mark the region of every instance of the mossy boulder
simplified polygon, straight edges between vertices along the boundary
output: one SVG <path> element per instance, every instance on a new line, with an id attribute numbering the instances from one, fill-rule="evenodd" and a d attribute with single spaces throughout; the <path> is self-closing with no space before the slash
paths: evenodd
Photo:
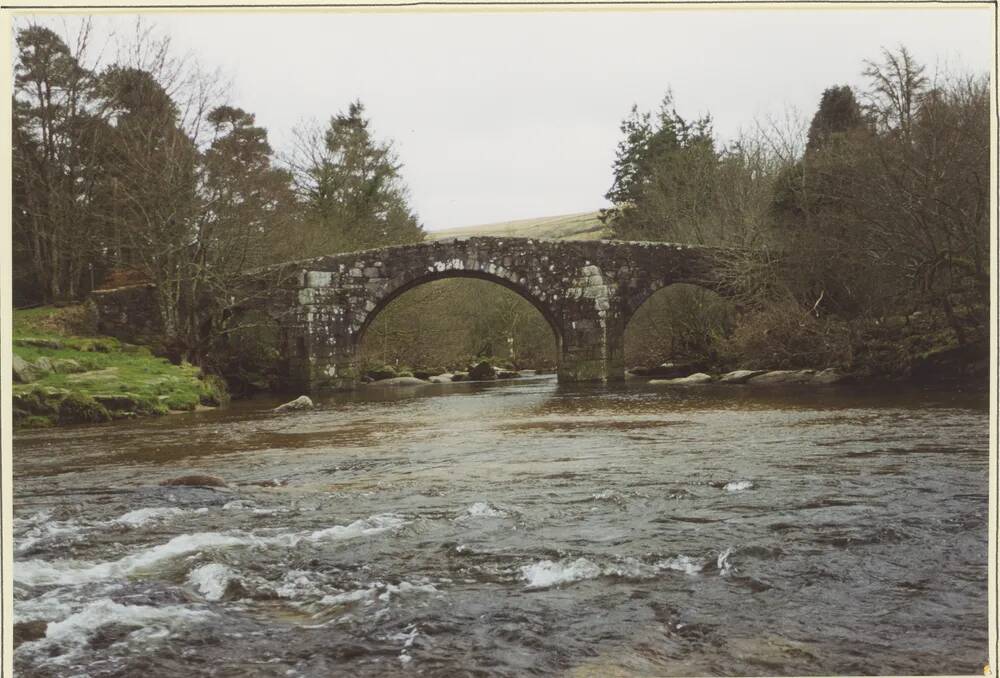
<path id="1" fill-rule="evenodd" d="M 49 361 L 53 372 L 59 374 L 67 374 L 80 373 L 88 371 L 86 367 L 76 360 L 69 358 L 56 358 Z"/>
<path id="2" fill-rule="evenodd" d="M 63 348 L 63 343 L 59 340 L 48 338 L 41 338 L 28 337 L 15 339 L 13 343 L 16 346 L 22 346 L 57 350 Z"/>
<path id="3" fill-rule="evenodd" d="M 25 384 L 30 383 L 38 379 L 40 375 L 39 370 L 30 362 L 22 358 L 15 353 L 12 357 L 12 374 L 14 382 Z"/>
<path id="4" fill-rule="evenodd" d="M 71 392 L 64 397 L 59 405 L 58 419 L 59 423 L 97 423 L 110 421 L 112 417 L 107 408 L 100 404 L 92 397 L 81 393 Z"/>
<path id="5" fill-rule="evenodd" d="M 393 378 L 398 375 L 395 369 L 390 366 L 387 365 L 370 369 L 365 372 L 365 376 L 369 377 L 374 381 Z"/>

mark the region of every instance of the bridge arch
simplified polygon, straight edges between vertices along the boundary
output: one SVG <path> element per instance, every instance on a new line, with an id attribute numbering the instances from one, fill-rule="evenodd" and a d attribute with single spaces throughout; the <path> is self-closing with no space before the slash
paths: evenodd
<path id="1" fill-rule="evenodd" d="M 353 333 L 355 352 L 359 354 L 368 332 L 377 317 L 397 299 L 409 292 L 426 284 L 441 280 L 458 279 L 482 280 L 510 290 L 529 303 L 544 319 L 552 334 L 555 344 L 557 358 L 562 353 L 562 328 L 558 318 L 554 315 L 550 306 L 540 299 L 530 290 L 514 280 L 518 278 L 510 272 L 501 269 L 491 273 L 479 270 L 449 269 L 450 270 L 428 272 L 417 276 L 389 290 L 375 302 L 374 307 L 362 313 L 357 331 Z"/>
<path id="2" fill-rule="evenodd" d="M 684 282 L 671 282 L 636 298 L 638 306 L 629 306 L 630 313 L 624 320 L 624 344 L 627 363 L 630 367 L 660 364 L 664 359 L 700 362 L 710 357 L 718 339 L 732 331 L 737 307 L 721 290 L 709 285 Z"/>
<path id="3" fill-rule="evenodd" d="M 359 314 L 357 329 L 353 334 L 356 345 L 360 345 L 373 321 L 391 303 L 407 292 L 428 283 L 440 280 L 461 278 L 482 280 L 499 285 L 514 292 L 527 301 L 541 314 L 552 331 L 557 343 L 557 349 L 561 348 L 562 340 L 562 328 L 560 322 L 549 305 L 541 298 L 531 290 L 520 283 L 520 278 L 513 273 L 500 268 L 493 273 L 476 269 L 466 269 L 462 268 L 428 272 L 417 275 L 389 289 L 378 298 L 370 309 L 367 308 Z"/>

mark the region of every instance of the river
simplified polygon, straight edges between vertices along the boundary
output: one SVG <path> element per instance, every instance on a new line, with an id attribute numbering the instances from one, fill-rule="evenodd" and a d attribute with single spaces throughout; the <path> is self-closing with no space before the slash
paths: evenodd
<path id="1" fill-rule="evenodd" d="M 14 659 L 19 676 L 520 676 L 904 674 L 979 673 L 987 659 L 988 406 L 986 394 L 936 393 L 905 389 L 702 387 L 671 389 L 634 382 L 613 386 L 570 387 L 544 378 L 505 383 L 436 385 L 396 391 L 377 387 L 321 398 L 313 411 L 274 415 L 275 400 L 244 401 L 220 410 L 136 421 L 17 433 L 14 448 L 15 622 L 46 621 L 45 636 L 19 645 Z M 221 476 L 229 488 L 161 487 L 159 482 L 189 473 Z"/>

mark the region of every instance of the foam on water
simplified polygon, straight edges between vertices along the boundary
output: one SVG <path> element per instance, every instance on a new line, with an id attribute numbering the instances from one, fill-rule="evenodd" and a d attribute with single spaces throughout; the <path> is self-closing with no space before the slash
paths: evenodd
<path id="1" fill-rule="evenodd" d="M 463 514 L 457 520 L 462 520 L 470 518 L 495 518 L 504 517 L 508 514 L 506 512 L 485 502 L 475 502 L 467 508 Z"/>
<path id="2" fill-rule="evenodd" d="M 728 492 L 741 492 L 753 488 L 753 482 L 749 480 L 739 480 L 737 481 L 732 481 L 726 484 L 723 489 Z"/>
<path id="3" fill-rule="evenodd" d="M 188 581 L 205 599 L 213 601 L 221 600 L 230 582 L 236 575 L 229 567 L 216 563 L 211 563 L 197 568 L 189 574 Z"/>
<path id="4" fill-rule="evenodd" d="M 732 571 L 732 566 L 729 559 L 732 553 L 733 548 L 727 548 L 725 551 L 721 552 L 717 558 L 716 564 L 720 576 L 728 576 Z"/>
<path id="5" fill-rule="evenodd" d="M 689 575 L 695 575 L 702 571 L 705 565 L 704 561 L 698 560 L 682 554 L 675 557 L 661 561 L 657 565 L 657 569 L 669 569 L 683 572 Z"/>
<path id="6" fill-rule="evenodd" d="M 291 548 L 303 541 L 342 540 L 381 533 L 404 525 L 406 521 L 392 514 L 381 514 L 355 521 L 346 526 L 338 525 L 321 530 L 304 533 L 290 533 L 267 537 L 241 531 L 196 533 L 177 536 L 166 543 L 139 551 L 114 561 L 97 563 L 68 560 L 51 561 L 37 560 L 18 561 L 14 569 L 16 583 L 31 586 L 54 584 L 78 585 L 109 578 L 122 577 L 153 568 L 162 562 L 202 551 L 236 547 L 264 547 L 277 545 Z"/>
<path id="7" fill-rule="evenodd" d="M 83 648 L 102 626 L 112 624 L 141 627 L 127 636 L 133 640 L 148 640 L 167 637 L 174 628 L 185 628 L 190 624 L 204 621 L 214 616 L 208 612 L 175 605 L 162 606 L 124 605 L 105 598 L 88 603 L 81 609 L 59 621 L 48 622 L 44 638 L 21 645 L 18 651 L 33 652 L 44 651 L 48 654 L 54 646 L 62 647 L 65 652 L 47 660 L 62 664 L 73 657 L 77 651 Z"/>
<path id="8" fill-rule="evenodd" d="M 138 527 L 152 521 L 161 519 L 169 516 L 182 514 L 184 510 L 174 507 L 161 507 L 159 508 L 144 508 L 131 511 L 117 518 L 114 522 L 131 527 Z"/>
<path id="9" fill-rule="evenodd" d="M 570 562 L 565 561 L 555 562 L 548 560 L 544 560 L 521 567 L 522 578 L 527 581 L 527 588 L 544 588 L 581 580 L 595 578 L 601 575 L 601 568 L 594 563 L 584 558 L 579 558 Z"/>

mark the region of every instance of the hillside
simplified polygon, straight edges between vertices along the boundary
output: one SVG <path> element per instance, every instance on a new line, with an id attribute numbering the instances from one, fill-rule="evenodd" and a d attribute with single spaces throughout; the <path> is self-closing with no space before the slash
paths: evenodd
<path id="1" fill-rule="evenodd" d="M 564 215 L 502 222 L 441 230 L 427 233 L 427 239 L 438 240 L 450 238 L 488 235 L 493 236 L 526 237 L 568 240 L 594 240 L 609 237 L 608 231 L 600 221 L 596 211 Z"/>

